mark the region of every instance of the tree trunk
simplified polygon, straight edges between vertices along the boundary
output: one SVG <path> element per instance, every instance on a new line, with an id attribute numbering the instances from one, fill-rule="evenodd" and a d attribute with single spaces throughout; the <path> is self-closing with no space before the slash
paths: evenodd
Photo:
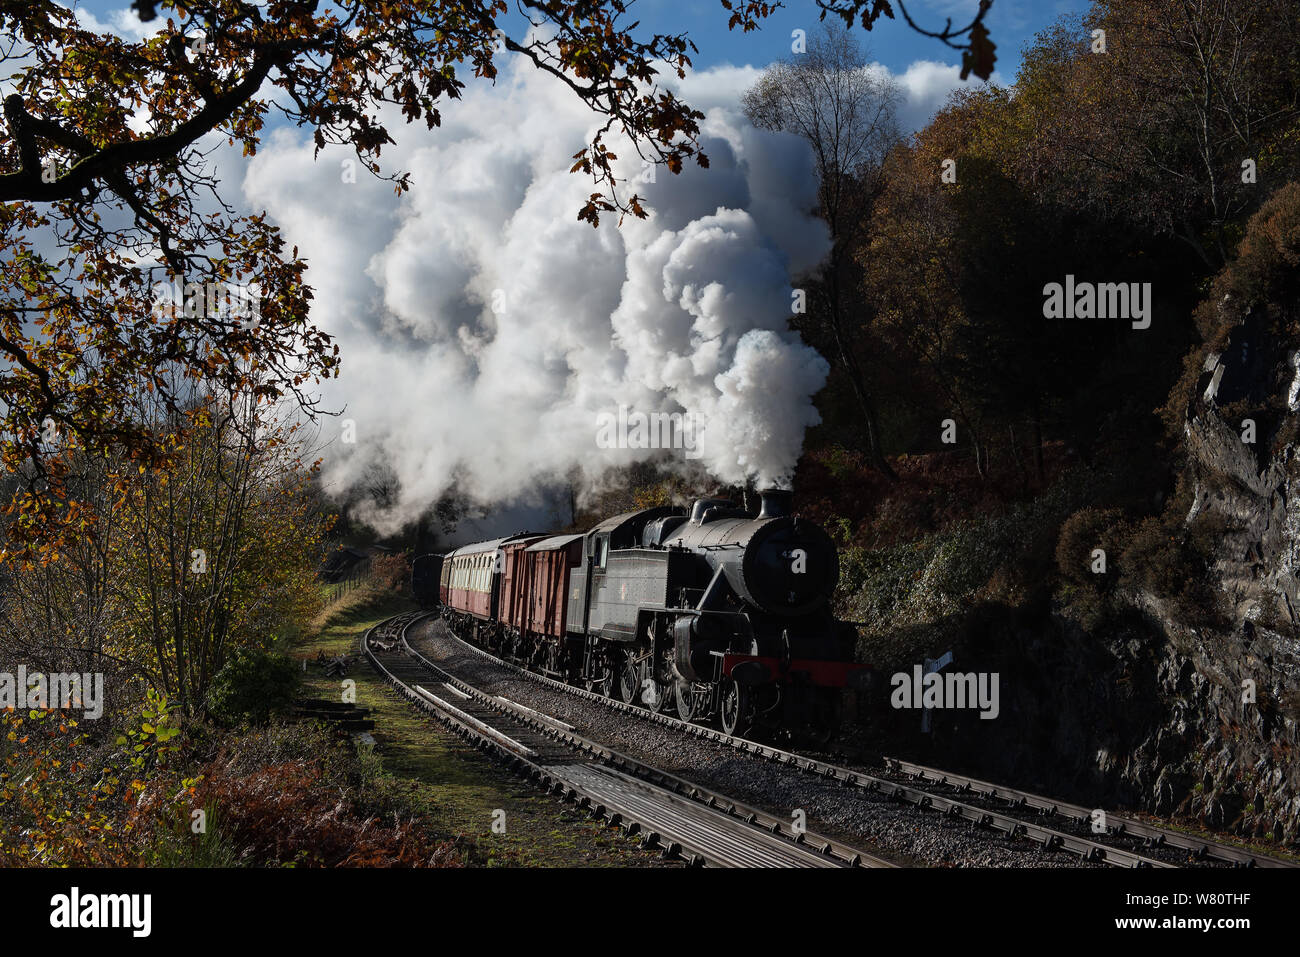
<path id="1" fill-rule="evenodd" d="M 849 380 L 862 416 L 866 437 L 868 462 L 891 481 L 898 481 L 898 476 L 886 460 L 880 446 L 879 431 L 875 411 L 850 343 L 842 326 L 839 283 L 839 254 L 837 248 L 833 253 L 828 279 L 829 292 L 828 299 L 829 320 L 842 366 Z"/>
<path id="2" fill-rule="evenodd" d="M 1021 478 L 1022 494 L 1029 494 L 1029 476 L 1022 452 L 1017 439 L 1014 424 L 1009 424 L 1008 427 L 1010 444 L 1013 458 Z"/>
<path id="3" fill-rule="evenodd" d="M 1032 409 L 1033 413 L 1032 423 L 1034 442 L 1034 457 L 1036 477 L 1040 487 L 1045 481 L 1044 457 L 1042 424 L 1038 398 L 1035 396 Z"/>

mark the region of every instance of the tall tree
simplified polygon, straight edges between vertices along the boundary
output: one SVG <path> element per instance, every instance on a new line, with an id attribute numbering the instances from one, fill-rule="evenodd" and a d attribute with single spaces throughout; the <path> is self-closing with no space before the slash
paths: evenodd
<path id="1" fill-rule="evenodd" d="M 794 133 L 809 142 L 816 160 L 820 212 L 829 227 L 833 246 L 818 287 L 822 297 L 820 315 L 833 346 L 835 357 L 852 390 L 860 412 L 867 454 L 874 467 L 892 478 L 894 474 L 883 454 L 877 413 L 855 345 L 860 330 L 870 323 L 866 303 L 854 302 L 857 284 L 853 251 L 863 235 L 883 182 L 881 173 L 886 155 L 900 140 L 896 114 L 902 92 L 888 75 L 869 67 L 867 53 L 848 30 L 829 23 L 810 40 L 807 51 L 770 66 L 742 99 L 745 114 L 757 127 Z"/>
<path id="2" fill-rule="evenodd" d="M 205 690 L 233 647 L 262 647 L 310 616 L 320 599 L 316 576 L 328 518 L 309 492 L 315 466 L 307 460 L 303 428 L 255 401 L 248 392 L 222 395 L 191 388 L 188 409 L 176 415 L 143 389 L 134 410 L 174 445 L 168 466 L 155 469 L 137 467 L 122 457 L 75 454 L 70 472 L 77 497 L 95 510 L 97 536 L 81 536 L 68 551 L 43 562 L 10 562 L 0 614 L 6 633 L 0 644 L 0 657 L 74 665 L 76 670 L 112 672 L 122 685 L 142 680 L 193 713 L 203 710 Z"/>

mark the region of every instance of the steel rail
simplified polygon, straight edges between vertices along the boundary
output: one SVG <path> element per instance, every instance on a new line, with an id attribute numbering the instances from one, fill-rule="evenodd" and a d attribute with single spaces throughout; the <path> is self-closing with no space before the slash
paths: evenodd
<path id="1" fill-rule="evenodd" d="M 406 630 L 423 616 L 401 615 L 366 630 L 360 648 L 374 667 L 408 700 L 462 736 L 502 757 L 512 768 L 533 778 L 542 786 L 632 834 L 641 833 L 644 846 L 659 846 L 666 856 L 682 856 L 694 863 L 715 866 L 821 867 L 894 866 L 887 861 L 816 834 L 801 831 L 792 824 L 732 800 L 577 735 L 562 722 L 511 701 L 483 693 L 416 652 L 406 640 Z M 465 700 L 454 706 L 412 681 L 421 674 L 428 684 L 433 677 Z M 484 720 L 490 714 L 523 730 L 508 733 Z M 560 753 L 539 754 L 541 740 L 560 745 Z M 405 665 L 419 675 L 401 675 Z"/>
<path id="2" fill-rule="evenodd" d="M 1168 846 L 1187 851 L 1196 859 L 1216 858 L 1239 867 L 1287 868 L 1300 866 L 1292 862 L 1152 825 L 1102 809 L 1108 831 L 1118 836 L 1129 836 L 1143 840 L 1149 846 Z M 1095 810 L 1029 792 L 1005 787 L 965 775 L 949 772 L 893 757 L 883 757 L 886 766 L 900 773 L 934 783 L 954 787 L 1003 802 L 1025 806 L 1081 824 L 1090 822 Z"/>

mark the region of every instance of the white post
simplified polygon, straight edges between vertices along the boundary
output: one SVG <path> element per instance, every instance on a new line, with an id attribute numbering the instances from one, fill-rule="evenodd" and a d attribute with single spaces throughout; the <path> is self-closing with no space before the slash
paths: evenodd
<path id="1" fill-rule="evenodd" d="M 936 673 L 952 662 L 953 658 L 951 649 L 938 659 L 924 658 L 924 674 Z M 921 732 L 927 734 L 931 732 L 931 708 L 927 707 L 923 709 Z"/>

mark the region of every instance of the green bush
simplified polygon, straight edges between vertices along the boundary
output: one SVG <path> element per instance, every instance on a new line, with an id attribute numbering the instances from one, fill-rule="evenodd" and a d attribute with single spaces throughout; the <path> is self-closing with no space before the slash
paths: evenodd
<path id="1" fill-rule="evenodd" d="M 1215 549 L 1226 528 L 1222 517 L 1208 513 L 1199 516 L 1188 527 L 1164 517 L 1148 518 L 1137 527 L 1123 555 L 1124 581 L 1171 603 L 1180 616 L 1190 620 L 1219 621 L 1221 612 L 1209 573 Z"/>
<path id="2" fill-rule="evenodd" d="M 274 715 L 287 711 L 296 693 L 299 675 L 292 660 L 285 656 L 260 649 L 240 648 L 228 659 L 213 680 L 207 698 L 207 712 L 215 720 L 228 726 L 241 723 L 264 724 Z"/>
<path id="3" fill-rule="evenodd" d="M 1116 612 L 1110 597 L 1122 571 L 1122 553 L 1131 530 L 1122 510 L 1086 507 L 1074 513 L 1062 523 L 1057 539 L 1055 557 L 1061 580 L 1056 593 L 1062 612 L 1089 631 L 1099 627 Z M 1104 573 L 1094 571 L 1094 550 L 1099 548 L 1105 552 L 1106 567 Z"/>
<path id="4" fill-rule="evenodd" d="M 1040 586 L 1050 566 L 1057 528 L 1062 519 L 1086 500 L 1097 498 L 1095 477 L 1081 473 L 1069 475 L 1035 500 L 1013 503 L 1004 513 L 953 523 L 942 532 L 922 535 L 915 540 L 879 548 L 850 547 L 841 550 L 841 577 L 836 608 L 843 617 L 864 622 L 882 632 L 964 613 L 974 603 L 982 599 L 1018 603 Z"/>
<path id="5" fill-rule="evenodd" d="M 1115 580 L 1116 566 L 1126 534 L 1125 514 L 1119 509 L 1099 509 L 1088 507 L 1074 513 L 1062 523 L 1058 537 L 1055 555 L 1058 568 L 1064 579 L 1078 585 L 1090 585 L 1107 592 Z M 1093 571 L 1093 551 L 1099 548 L 1106 553 L 1107 566 L 1105 575 Z"/>

